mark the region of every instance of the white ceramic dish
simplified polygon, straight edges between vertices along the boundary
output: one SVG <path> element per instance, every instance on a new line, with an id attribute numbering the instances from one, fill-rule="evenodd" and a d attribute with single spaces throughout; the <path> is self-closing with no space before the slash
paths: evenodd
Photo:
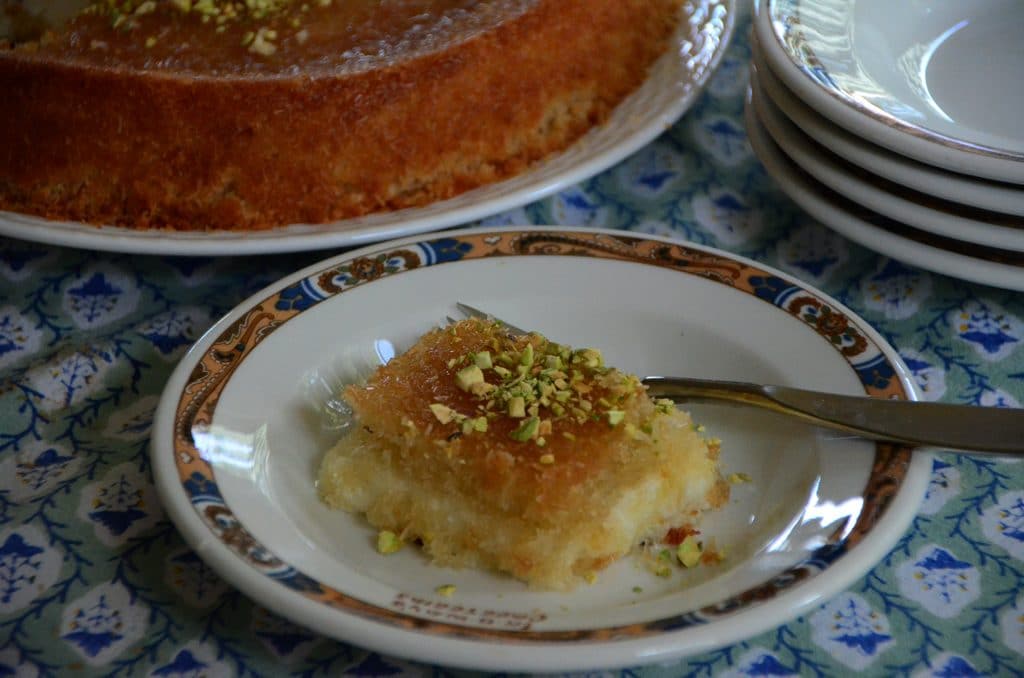
<path id="1" fill-rule="evenodd" d="M 411 547 L 386 558 L 374 550 L 374 532 L 358 517 L 328 509 L 317 501 L 313 480 L 320 457 L 336 438 L 323 409 L 340 384 L 408 345 L 463 300 L 564 342 L 602 347 L 609 362 L 638 373 L 672 373 L 773 382 L 879 397 L 914 397 L 913 382 L 895 351 L 870 327 L 836 302 L 784 274 L 709 248 L 621 232 L 543 229 L 454 232 L 384 244 L 341 255 L 290 276 L 245 301 L 203 336 L 171 375 L 157 412 L 152 440 L 152 466 L 163 506 L 193 548 L 229 581 L 260 603 L 318 631 L 370 648 L 431 663 L 495 670 L 547 671 L 609 667 L 664 661 L 746 638 L 813 608 L 863 575 L 898 540 L 915 513 L 931 474 L 929 456 L 831 434 L 761 411 L 708 406 L 690 408 L 722 442 L 724 470 L 748 473 L 754 482 L 735 486 L 728 506 L 709 517 L 702 527 L 728 554 L 724 564 L 658 578 L 630 557 L 615 564 L 594 584 L 569 593 L 536 592 L 507 577 L 431 566 Z M 444 583 L 458 586 L 451 599 L 434 593 Z"/>
<path id="2" fill-rule="evenodd" d="M 1020 85 L 1020 73 L 1024 71 L 1024 50 L 1020 49 L 1019 36 L 1024 30 L 1024 5 L 1016 0 L 988 0 L 976 2 L 888 2 L 881 0 L 766 0 L 754 24 L 767 61 L 789 88 L 816 110 L 860 137 L 914 159 L 965 174 L 1019 184 L 1024 183 L 1024 130 L 1019 123 L 1024 104 L 1024 89 Z"/>
<path id="3" fill-rule="evenodd" d="M 820 146 L 796 127 L 763 91 L 759 84 L 760 71 L 752 72 L 752 102 L 760 120 L 779 147 L 806 172 L 837 193 L 878 213 L 915 228 L 956 240 L 1016 251 L 1024 251 L 1024 219 L 965 207 L 892 184 L 844 162 Z"/>
<path id="4" fill-rule="evenodd" d="M 746 114 L 748 137 L 755 152 L 783 191 L 814 218 L 853 241 L 885 255 L 934 272 L 972 282 L 1024 292 L 1024 257 L 1021 253 L 966 243 L 912 229 L 850 201 L 818 182 L 798 167 L 772 139 L 748 102 Z"/>
<path id="5" fill-rule="evenodd" d="M 382 213 L 321 225 L 296 225 L 265 231 L 233 232 L 198 232 L 138 231 L 126 228 L 54 221 L 8 212 L 0 212 L 0 234 L 50 244 L 102 250 L 165 255 L 236 255 L 275 253 L 352 246 L 462 224 L 532 202 L 603 171 L 638 150 L 667 129 L 693 104 L 720 60 L 731 37 L 735 21 L 735 0 L 695 0 L 683 3 L 683 15 L 672 46 L 655 65 L 641 88 L 619 105 L 607 123 L 596 128 L 569 149 L 538 164 L 518 176 L 462 194 L 451 199 L 418 208 Z"/>
<path id="6" fill-rule="evenodd" d="M 1024 216 L 1024 187 L 985 180 L 944 170 L 938 167 L 918 162 L 866 141 L 846 131 L 812 109 L 783 84 L 767 65 L 755 40 L 752 40 L 752 58 L 757 70 L 757 80 L 773 103 L 806 134 L 823 147 L 847 161 L 883 178 L 923 193 L 939 196 L 953 202 L 1011 215 Z"/>

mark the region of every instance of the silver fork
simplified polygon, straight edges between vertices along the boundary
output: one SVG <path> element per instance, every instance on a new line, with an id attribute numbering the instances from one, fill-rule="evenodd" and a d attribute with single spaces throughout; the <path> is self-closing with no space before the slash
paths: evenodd
<path id="1" fill-rule="evenodd" d="M 851 433 L 868 439 L 914 446 L 927 446 L 959 451 L 1011 456 L 1024 454 L 1024 410 L 899 400 L 888 400 L 813 391 L 790 387 L 741 382 L 677 377 L 648 376 L 642 380 L 652 397 L 671 399 L 676 402 L 695 401 L 727 401 L 754 406 L 793 416 L 814 424 Z M 466 316 L 498 320 L 512 334 L 524 334 L 528 332 L 490 314 L 458 301 L 457 306 Z"/>

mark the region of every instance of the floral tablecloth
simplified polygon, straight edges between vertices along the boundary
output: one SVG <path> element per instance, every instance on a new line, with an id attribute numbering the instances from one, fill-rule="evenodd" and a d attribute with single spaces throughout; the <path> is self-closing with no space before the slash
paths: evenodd
<path id="1" fill-rule="evenodd" d="M 211 571 L 186 545 L 164 515 L 152 483 L 147 443 L 153 412 L 166 379 L 189 345 L 221 314 L 264 285 L 330 253 L 232 259 L 145 257 L 65 249 L 0 238 L 0 674 L 17 676 L 444 675 L 463 672 L 423 666 L 326 639 L 256 605 Z M 745 140 L 742 117 L 749 53 L 746 24 L 741 26 L 725 61 L 696 107 L 653 143 L 611 170 L 546 200 L 487 219 L 486 224 L 561 224 L 611 227 L 680 237 L 730 250 L 781 268 L 825 290 L 864 316 L 900 351 L 928 399 L 1018 408 L 1024 400 L 1024 295 L 970 284 L 912 268 L 848 242 L 794 208 L 766 175 Z M 742 643 L 664 666 L 623 669 L 622 676 L 844 675 L 1024 675 L 1024 464 L 941 454 L 934 463 L 931 487 L 908 533 L 866 577 L 804 617 Z"/>

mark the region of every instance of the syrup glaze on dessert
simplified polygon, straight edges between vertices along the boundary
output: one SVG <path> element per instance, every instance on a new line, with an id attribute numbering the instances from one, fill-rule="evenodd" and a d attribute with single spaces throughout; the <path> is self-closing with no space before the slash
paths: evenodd
<path id="1" fill-rule="evenodd" d="M 184 73 L 218 77 L 285 74 L 306 73 L 344 74 L 384 66 L 455 44 L 512 17 L 522 14 L 536 0 L 502 0 L 487 3 L 471 0 L 336 0 L 332 2 L 287 0 L 242 3 L 219 0 L 158 0 L 113 3 L 108 1 L 88 3 L 76 13 L 70 8 L 48 15 L 31 12 L 32 3 L 6 6 L 8 16 L 20 18 L 12 22 L 16 50 L 27 57 L 45 58 L 59 53 L 65 61 L 86 66 Z M 73 16 L 65 26 L 56 25 L 69 15 Z"/>
<path id="2" fill-rule="evenodd" d="M 427 333 L 408 354 L 379 368 L 368 385 L 348 387 L 344 397 L 355 410 L 373 421 L 382 431 L 396 431 L 399 440 L 411 431 L 432 444 L 414 463 L 424 463 L 428 475 L 445 474 L 455 469 L 465 492 L 494 494 L 525 508 L 523 512 L 544 522 L 559 519 L 558 513 L 575 505 L 612 465 L 627 475 L 622 461 L 630 456 L 630 446 L 656 442 L 660 425 L 677 411 L 671 401 L 652 402 L 636 377 L 604 366 L 599 352 L 589 349 L 572 350 L 534 334 L 527 337 L 509 337 L 499 324 L 469 318 L 452 327 Z M 458 384 L 462 370 L 472 371 L 475 359 L 486 352 L 492 366 L 481 370 L 478 383 Z M 515 412 L 515 398 L 522 412 Z M 711 446 L 717 455 L 717 440 Z"/>
<path id="3" fill-rule="evenodd" d="M 240 0 L 98 0 L 67 22 L 48 28 L 20 2 L 1 0 L 14 16 L 23 42 L 0 49 L 0 89 L 9 95 L 0 112 L 0 209 L 56 219 L 130 227 L 244 231 L 346 219 L 365 214 L 426 205 L 519 173 L 535 162 L 566 147 L 608 116 L 644 79 L 649 67 L 667 48 L 680 16 L 679 0 Z"/>
<path id="4" fill-rule="evenodd" d="M 600 351 L 559 345 L 541 336 L 509 337 L 504 327 L 493 321 L 470 319 L 426 333 L 411 348 L 377 369 L 364 384 L 351 385 L 342 392 L 357 422 L 324 457 L 318 475 L 318 493 L 328 505 L 364 515 L 371 525 L 392 534 L 381 542 L 382 552 L 393 551 L 397 540 L 419 540 L 436 565 L 482 567 L 512 574 L 534 587 L 567 590 L 582 581 L 593 581 L 595 574 L 648 539 L 659 539 L 673 527 L 684 565 L 693 566 L 703 555 L 696 542 L 694 523 L 703 511 L 724 504 L 730 491 L 718 471 L 718 440 L 705 439 L 688 415 L 668 401 L 652 401 L 636 377 L 604 365 Z"/>

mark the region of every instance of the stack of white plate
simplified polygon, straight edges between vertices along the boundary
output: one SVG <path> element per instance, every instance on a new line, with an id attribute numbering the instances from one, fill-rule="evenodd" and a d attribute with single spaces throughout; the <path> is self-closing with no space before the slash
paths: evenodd
<path id="1" fill-rule="evenodd" d="M 1019 0 L 985 0 L 978 2 L 891 2 L 887 0 L 762 0 L 755 22 L 750 100 L 746 112 L 751 145 L 785 192 L 816 219 L 862 245 L 917 266 L 966 280 L 1024 291 L 1024 45 L 1024 3 Z"/>

